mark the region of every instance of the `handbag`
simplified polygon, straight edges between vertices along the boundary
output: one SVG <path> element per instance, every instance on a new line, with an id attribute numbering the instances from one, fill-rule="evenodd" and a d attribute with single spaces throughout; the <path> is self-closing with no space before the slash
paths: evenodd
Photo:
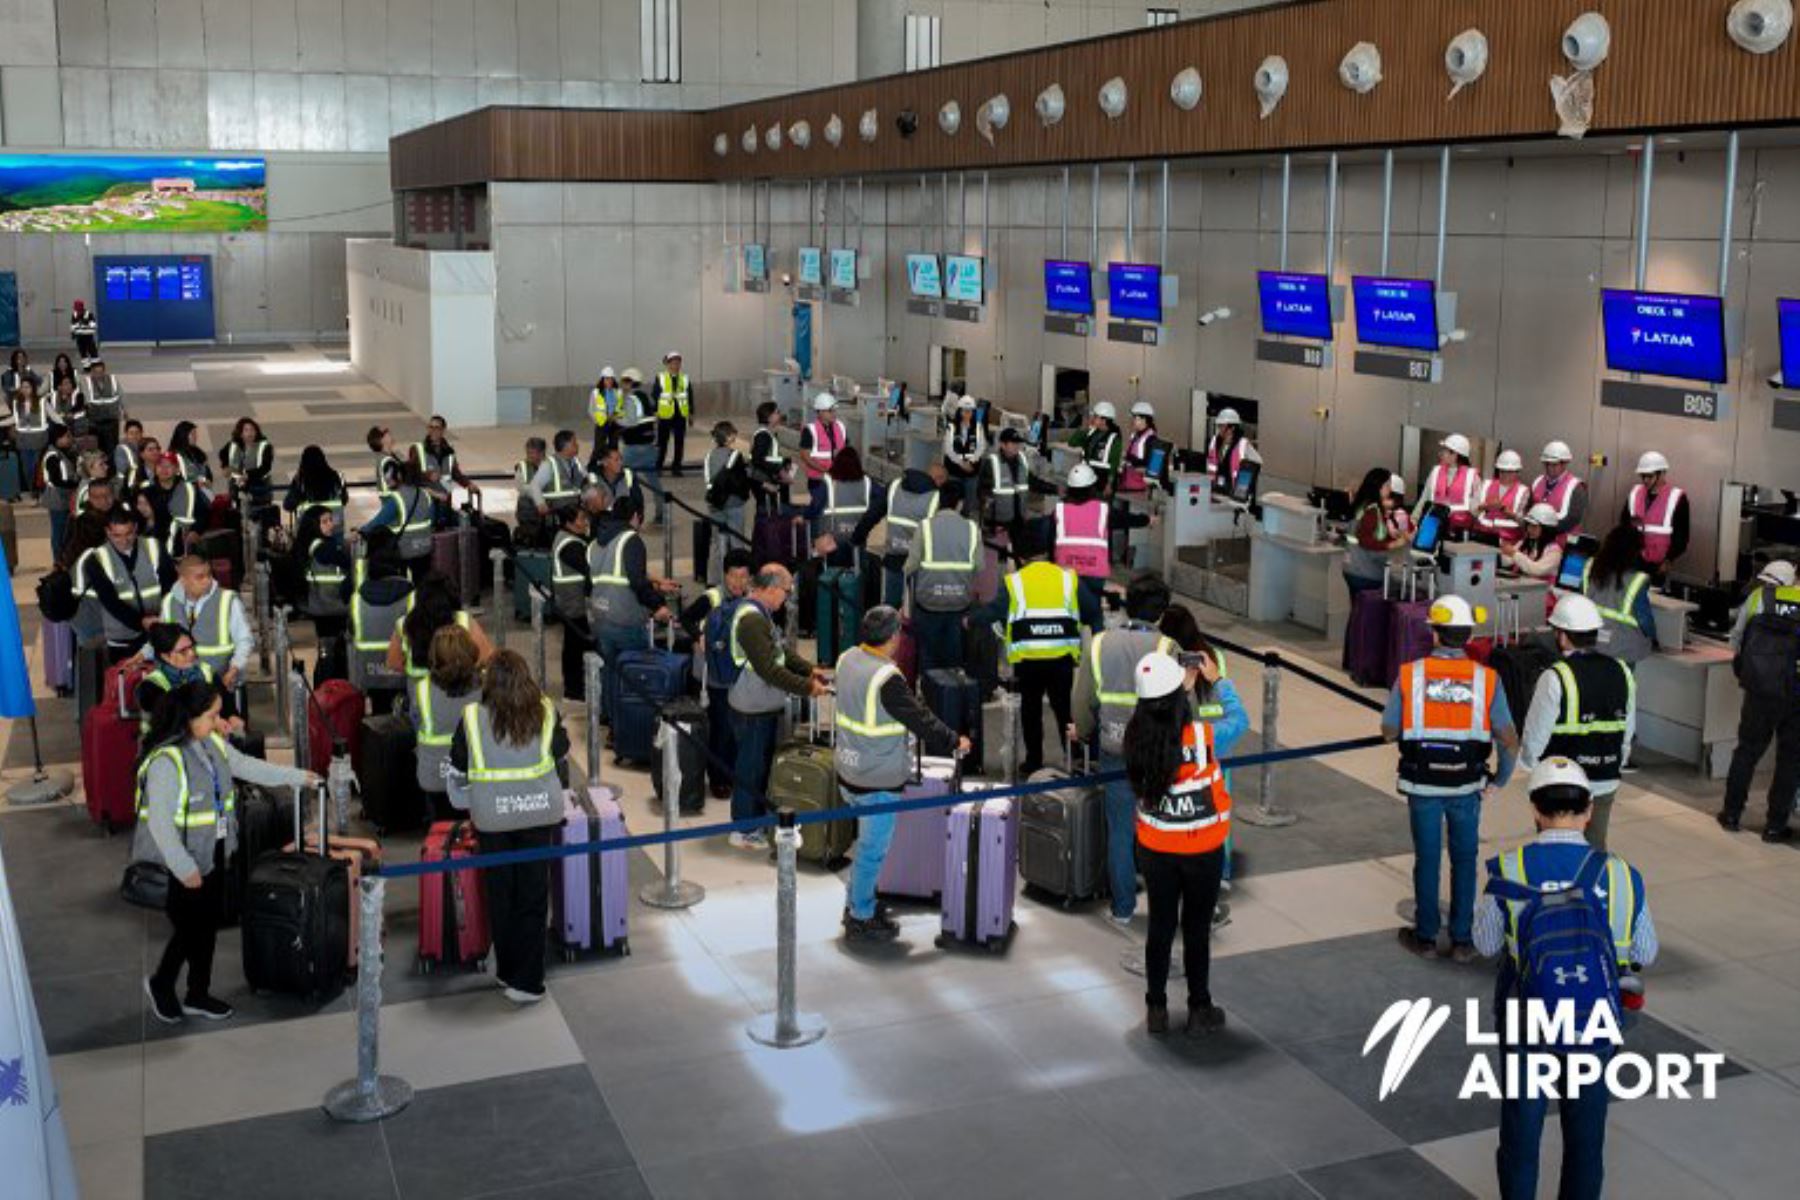
<path id="1" fill-rule="evenodd" d="M 171 873 L 160 864 L 139 860 L 126 865 L 120 887 L 120 895 L 123 900 L 135 906 L 159 912 L 166 912 L 169 892 L 173 882 Z"/>

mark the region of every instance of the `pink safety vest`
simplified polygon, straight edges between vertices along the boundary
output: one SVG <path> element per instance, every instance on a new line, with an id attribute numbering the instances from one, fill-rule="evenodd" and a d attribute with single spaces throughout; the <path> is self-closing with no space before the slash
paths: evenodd
<path id="1" fill-rule="evenodd" d="M 1059 502 L 1055 509 L 1056 546 L 1053 559 L 1057 565 L 1073 570 L 1082 577 L 1106 579 L 1109 575 L 1108 507 L 1097 499 L 1075 505 Z"/>
<path id="2" fill-rule="evenodd" d="M 1665 561 L 1671 546 L 1675 511 L 1683 495 L 1678 487 L 1666 486 L 1653 498 L 1648 498 L 1644 486 L 1640 484 L 1633 487 L 1628 498 L 1628 510 L 1631 517 L 1643 532 L 1643 558 L 1647 564 L 1656 565 Z"/>
<path id="3" fill-rule="evenodd" d="M 1234 441 L 1228 456 L 1229 473 L 1228 480 L 1234 480 L 1244 458 L 1246 439 L 1240 435 Z M 1218 438 L 1209 441 L 1207 451 L 1207 474 L 1217 480 L 1219 471 Z"/>
<path id="4" fill-rule="evenodd" d="M 1560 520 L 1567 520 L 1572 496 L 1581 482 L 1570 473 L 1566 472 L 1552 484 L 1546 475 L 1539 475 L 1531 486 L 1531 505 L 1544 503 L 1556 510 Z"/>
<path id="5" fill-rule="evenodd" d="M 1447 474 L 1441 466 L 1433 467 L 1430 494 L 1433 502 L 1444 505 L 1453 513 L 1467 513 L 1471 510 L 1474 498 L 1474 471 L 1472 467 L 1458 466 Z"/>
<path id="6" fill-rule="evenodd" d="M 823 479 L 837 453 L 845 445 L 845 430 L 841 423 L 833 421 L 828 433 L 823 421 L 815 420 L 808 427 L 811 433 L 812 445 L 804 465 L 806 475 L 809 480 L 819 480 Z"/>
<path id="7" fill-rule="evenodd" d="M 1154 430 L 1146 430 L 1132 438 L 1128 444 L 1126 458 L 1123 466 L 1120 485 L 1121 491 L 1138 492 L 1146 490 L 1147 483 L 1145 477 L 1140 469 L 1132 464 L 1133 457 L 1142 460 L 1147 453 L 1150 444 L 1156 436 Z"/>
<path id="8" fill-rule="evenodd" d="M 1498 537 L 1502 542 L 1514 543 L 1522 539 L 1521 511 L 1525 492 L 1524 484 L 1516 480 L 1510 486 L 1495 479 L 1487 481 L 1483 490 L 1482 507 L 1477 516 L 1477 523 L 1482 530 Z M 1485 507 L 1491 503 L 1499 503 L 1501 510 L 1498 514 L 1490 514 Z"/>

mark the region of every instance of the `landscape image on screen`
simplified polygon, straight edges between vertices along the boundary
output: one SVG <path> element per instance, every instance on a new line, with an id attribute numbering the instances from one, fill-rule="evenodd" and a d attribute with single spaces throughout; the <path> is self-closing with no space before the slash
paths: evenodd
<path id="1" fill-rule="evenodd" d="M 266 162 L 259 158 L 215 158 L 168 156 L 0 154 L 0 232 L 25 233 L 189 232 L 261 231 L 267 228 Z"/>

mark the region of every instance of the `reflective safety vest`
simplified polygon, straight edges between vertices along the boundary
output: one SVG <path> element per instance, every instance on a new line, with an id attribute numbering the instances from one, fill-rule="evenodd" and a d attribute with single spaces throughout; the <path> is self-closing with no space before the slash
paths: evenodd
<path id="1" fill-rule="evenodd" d="M 468 753 L 467 776 L 470 814 L 478 832 L 501 832 L 559 824 L 563 815 L 562 789 L 552 751 L 557 719 L 551 700 L 543 698 L 541 730 L 536 738 L 520 747 L 500 741 L 493 728 L 491 715 L 485 705 L 473 703 L 463 711 L 462 722 Z"/>
<path id="2" fill-rule="evenodd" d="M 890 559 L 903 558 L 910 554 L 913 539 L 922 523 L 938 513 L 939 495 L 936 489 L 923 493 L 907 490 L 902 487 L 902 480 L 896 479 L 889 485 L 886 521 L 888 527 L 885 556 Z"/>
<path id="3" fill-rule="evenodd" d="M 1487 481 L 1482 492 L 1481 503 L 1477 515 L 1477 527 L 1504 542 L 1513 543 L 1521 539 L 1526 488 L 1517 478 L 1509 484 L 1497 479 Z M 1497 511 L 1492 511 L 1487 507 L 1491 504 L 1499 506 Z"/>
<path id="4" fill-rule="evenodd" d="M 345 580 L 343 569 L 339 566 L 321 561 L 317 556 L 328 540 L 321 538 L 315 542 L 309 554 L 306 574 L 307 588 L 307 613 L 315 617 L 343 616 L 348 610 L 342 594 L 342 586 Z"/>
<path id="5" fill-rule="evenodd" d="M 850 784 L 863 789 L 899 789 L 907 782 L 911 766 L 907 728 L 886 712 L 880 701 L 880 691 L 889 679 L 900 675 L 899 668 L 889 659 L 861 645 L 848 650 L 838 659 L 835 676 L 837 691 L 834 755 L 838 776 Z"/>
<path id="6" fill-rule="evenodd" d="M 1224 706 L 1214 691 L 1206 701 L 1202 702 L 1197 701 L 1195 705 L 1195 714 L 1197 719 L 1210 722 L 1221 720 L 1225 714 Z M 1221 682 L 1230 678 L 1226 654 L 1215 647 L 1212 651 Z"/>
<path id="7" fill-rule="evenodd" d="M 1084 577 L 1106 579 L 1110 573 L 1109 558 L 1109 514 L 1107 505 L 1098 499 L 1072 505 L 1059 501 L 1055 508 L 1055 538 L 1054 561 L 1059 565 L 1069 567 Z"/>
<path id="8" fill-rule="evenodd" d="M 1542 757 L 1566 757 L 1580 764 L 1592 783 L 1615 782 L 1620 778 L 1628 716 L 1635 704 L 1635 676 L 1629 664 L 1600 653 L 1581 651 L 1553 665 L 1562 690 L 1563 704 Z"/>
<path id="9" fill-rule="evenodd" d="M 303 520 L 310 511 L 317 510 L 329 511 L 340 519 L 340 527 L 344 503 L 345 486 L 340 472 L 332 471 L 337 483 L 331 497 L 326 499 L 304 499 L 300 501 L 295 514 L 296 522 Z"/>
<path id="10" fill-rule="evenodd" d="M 215 582 L 209 593 L 201 598 L 191 620 L 187 618 L 189 606 L 185 590 L 179 587 L 165 596 L 160 607 L 161 620 L 185 626 L 194 640 L 197 655 L 203 665 L 221 676 L 228 667 L 235 647 L 231 636 L 230 619 L 233 607 L 242 604 L 238 594 L 221 587 Z"/>
<path id="11" fill-rule="evenodd" d="M 169 865 L 151 832 L 152 808 L 168 811 L 184 849 L 202 875 L 212 872 L 216 847 L 222 847 L 228 864 L 237 846 L 235 788 L 224 738 L 213 735 L 201 741 L 184 738 L 180 743 L 161 747 L 148 754 L 136 774 L 135 789 L 137 821 L 131 848 L 131 860 Z M 154 805 L 148 791 L 151 768 L 160 759 L 172 765 L 174 795 L 159 794 Z"/>
<path id="12" fill-rule="evenodd" d="M 1120 491 L 1139 492 L 1146 490 L 1147 482 L 1142 468 L 1146 461 L 1150 447 L 1157 437 L 1154 428 L 1135 433 L 1128 441 L 1121 477 Z"/>
<path id="13" fill-rule="evenodd" d="M 1059 658 L 1078 658 L 1081 652 L 1078 582 L 1075 572 L 1050 563 L 1034 562 L 1004 577 L 1009 604 L 1006 631 L 1007 657 L 1009 662 L 1053 660 Z"/>
<path id="14" fill-rule="evenodd" d="M 1582 482 L 1566 470 L 1553 483 L 1547 475 L 1540 475 L 1534 479 L 1530 491 L 1530 505 L 1545 504 L 1556 510 L 1559 523 L 1567 521 L 1573 496 Z M 1579 529 L 1570 529 L 1568 533 L 1576 533 Z"/>
<path id="15" fill-rule="evenodd" d="M 1470 659 L 1430 656 L 1402 666 L 1400 675 L 1401 715 L 1399 790 L 1406 795 L 1435 796 L 1464 795 L 1482 788 L 1489 776 L 1487 763 L 1493 739 L 1489 719 L 1490 699 L 1499 688 L 1498 676 L 1489 668 Z"/>
<path id="16" fill-rule="evenodd" d="M 921 561 L 911 580 L 913 601 L 921 609 L 936 612 L 955 612 L 967 610 L 973 598 L 974 578 L 981 559 L 981 540 L 979 526 L 953 510 L 935 515 L 921 527 Z"/>
<path id="17" fill-rule="evenodd" d="M 251 456 L 246 460 L 242 443 L 233 440 L 226 448 L 226 458 L 227 468 L 232 474 L 245 473 L 252 470 L 267 471 L 273 468 L 273 447 L 267 438 L 260 438 L 253 444 Z"/>
<path id="18" fill-rule="evenodd" d="M 810 433 L 810 445 L 806 451 L 805 470 L 809 480 L 823 479 L 838 451 L 846 445 L 846 431 L 843 424 L 834 419 L 828 424 L 821 420 L 815 420 L 806 427 Z"/>
<path id="19" fill-rule="evenodd" d="M 351 627 L 351 681 L 366 691 L 373 689 L 391 690 L 402 686 L 404 675 L 389 668 L 386 663 L 386 655 L 394 630 L 414 606 L 415 594 L 409 587 L 403 599 L 380 605 L 370 604 L 363 593 L 366 580 L 366 561 L 360 558 L 355 561 L 354 577 L 355 585 L 350 605 Z"/>
<path id="20" fill-rule="evenodd" d="M 1219 440 L 1216 436 L 1208 442 L 1207 455 L 1207 474 L 1215 480 L 1215 485 L 1228 493 L 1247 452 L 1248 439 L 1240 434 L 1234 440 L 1229 451 L 1222 458 L 1219 452 Z"/>
<path id="21" fill-rule="evenodd" d="M 625 527 L 603 544 L 596 541 L 589 544 L 588 569 L 591 585 L 587 603 L 593 625 L 615 628 L 641 628 L 649 617 L 632 586 L 622 559 L 627 547 L 639 534 Z"/>
<path id="22" fill-rule="evenodd" d="M 71 455 L 52 446 L 43 453 L 40 464 L 45 483 L 43 494 L 44 507 L 52 511 L 69 511 L 71 499 L 76 489 L 76 465 Z"/>
<path id="23" fill-rule="evenodd" d="M 1534 843 L 1507 851 L 1488 861 L 1488 874 L 1536 889 L 1549 890 L 1552 884 L 1566 886 L 1573 882 L 1587 854 L 1604 852 L 1558 843 Z M 1609 929 L 1618 965 L 1631 966 L 1633 941 L 1642 901 L 1640 882 L 1627 861 L 1607 853 L 1605 884 L 1594 892 L 1605 904 Z M 1518 917 L 1525 903 L 1504 898 L 1500 901 L 1505 918 L 1507 952 L 1513 964 L 1517 965 Z M 1550 860 L 1553 854 L 1575 864 L 1575 871 L 1550 870 Z"/>
<path id="24" fill-rule="evenodd" d="M 413 445 L 413 452 L 418 462 L 421 472 L 436 472 L 442 481 L 451 479 L 457 468 L 456 451 L 447 441 L 443 443 L 441 451 L 433 451 L 428 440 L 423 440 Z"/>
<path id="25" fill-rule="evenodd" d="M 756 431 L 752 439 L 751 450 L 753 465 L 760 468 L 765 474 L 773 476 L 781 472 L 786 465 L 786 459 L 781 449 L 779 441 L 772 429 L 764 428 Z"/>
<path id="26" fill-rule="evenodd" d="M 462 722 L 468 710 L 480 702 L 480 692 L 478 687 L 458 696 L 448 695 L 427 676 L 413 680 L 411 711 L 416 733 L 416 778 L 421 789 L 428 793 L 442 793 L 448 790 L 446 781 L 450 751 L 456 727 Z"/>
<path id="27" fill-rule="evenodd" d="M 1103 483 L 1113 470 L 1113 454 L 1121 435 L 1113 430 L 1094 431 L 1090 430 L 1083 444 L 1083 458 L 1100 476 Z"/>
<path id="28" fill-rule="evenodd" d="M 1676 511 L 1683 497 L 1682 489 L 1667 485 L 1652 498 L 1641 483 L 1633 486 L 1628 496 L 1628 513 L 1643 532 L 1643 560 L 1652 566 L 1664 563 L 1671 548 Z"/>
<path id="29" fill-rule="evenodd" d="M 160 572 L 163 551 L 153 538 L 139 536 L 134 564 L 129 566 L 109 541 L 84 553 L 77 567 L 76 577 L 84 598 L 93 594 L 87 583 L 86 561 L 95 561 L 119 598 L 145 616 L 159 615 L 163 593 Z M 105 636 L 115 644 L 134 641 L 143 633 L 141 627 L 123 627 L 111 611 L 95 603 L 100 610 Z"/>
<path id="30" fill-rule="evenodd" d="M 1136 815 L 1137 842 L 1147 850 L 1171 854 L 1202 854 L 1220 849 L 1230 833 L 1231 801 L 1221 768 L 1215 758 L 1212 726 L 1198 721 L 1190 723 L 1182 733 L 1182 760 L 1173 782 L 1165 794 L 1151 802 L 1139 797 Z"/>
<path id="31" fill-rule="evenodd" d="M 411 652 L 411 639 L 407 636 L 402 622 L 400 641 L 404 671 L 408 679 L 415 682 L 429 677 L 429 663 L 416 663 Z M 453 624 L 467 631 L 471 628 L 471 616 L 467 611 L 459 610 L 453 616 Z"/>
<path id="32" fill-rule="evenodd" d="M 597 387 L 590 392 L 589 405 L 590 414 L 595 427 L 605 427 L 610 420 L 617 420 L 621 414 L 626 394 L 617 388 L 606 390 Z"/>
<path id="33" fill-rule="evenodd" d="M 1008 461 L 1002 453 L 996 451 L 987 458 L 992 508 L 990 515 L 992 520 L 1000 524 L 1006 524 L 1023 519 L 1025 512 L 1025 500 L 1029 493 L 1027 466 L 1023 453 Z"/>
<path id="34" fill-rule="evenodd" d="M 378 451 L 376 462 L 376 484 L 378 495 L 385 496 L 397 485 L 401 470 L 400 460 L 391 453 Z"/>
<path id="35" fill-rule="evenodd" d="M 1098 717 L 1099 748 L 1102 754 L 1117 757 L 1121 752 L 1124 729 L 1137 705 L 1135 686 L 1136 668 L 1145 655 L 1158 651 L 1172 656 L 1178 652 L 1174 642 L 1152 627 L 1139 623 L 1095 635 L 1086 654 L 1094 685 Z"/>
<path id="36" fill-rule="evenodd" d="M 658 385 L 657 418 L 667 420 L 679 415 L 683 419 L 690 417 L 690 396 L 689 377 L 684 373 L 673 376 L 667 371 L 658 373 Z"/>
<path id="37" fill-rule="evenodd" d="M 41 400 L 34 403 L 26 403 L 14 399 L 13 406 L 15 423 L 18 433 L 42 434 L 47 432 L 50 420 L 50 415 L 46 403 Z"/>
<path id="38" fill-rule="evenodd" d="M 1651 640 L 1640 627 L 1633 613 L 1638 597 L 1649 587 L 1650 579 L 1645 572 L 1632 572 L 1621 585 L 1618 581 L 1602 586 L 1592 580 L 1593 562 L 1584 564 L 1582 579 L 1582 593 L 1594 601 L 1603 619 L 1603 625 L 1598 636 L 1598 645 L 1607 654 L 1633 665 L 1648 656 L 1653 648 Z"/>
<path id="39" fill-rule="evenodd" d="M 542 492 L 542 497 L 546 506 L 553 509 L 577 502 L 581 493 L 585 470 L 575 459 L 558 454 L 547 460 L 552 468 L 550 486 Z"/>
<path id="40" fill-rule="evenodd" d="M 533 464 L 526 460 L 517 460 L 512 467 L 516 483 L 521 490 L 529 485 L 537 470 L 537 464 Z"/>
<path id="41" fill-rule="evenodd" d="M 602 473 L 597 472 L 591 478 L 592 485 L 607 494 L 609 506 L 624 497 L 631 495 L 636 488 L 635 473 L 629 467 L 622 467 L 620 475 L 614 479 L 609 481 Z"/>
<path id="42" fill-rule="evenodd" d="M 731 617 L 729 641 L 730 660 L 737 673 L 730 687 L 727 699 L 732 710 L 752 715 L 779 712 L 787 706 L 787 694 L 766 681 L 751 667 L 740 640 L 740 631 L 744 622 L 755 614 L 769 625 L 777 659 L 784 660 L 786 652 L 784 631 L 762 605 L 748 596 L 735 606 Z"/>
<path id="43" fill-rule="evenodd" d="M 235 811 L 235 788 L 225 749 L 225 740 L 215 732 L 202 744 L 165 745 L 151 752 L 139 768 L 136 775 L 137 815 L 141 828 L 147 826 L 150 812 L 144 786 L 152 764 L 160 758 L 172 762 L 177 773 L 179 792 L 174 819 L 177 829 L 215 828 L 222 820 L 229 824 Z M 219 786 L 212 803 L 195 807 L 188 758 L 190 753 L 214 757 L 212 774 Z M 199 764 L 205 774 L 205 764 Z"/>
<path id="44" fill-rule="evenodd" d="M 177 559 L 185 554 L 185 534 L 196 526 L 200 507 L 198 490 L 193 483 L 178 479 L 168 490 L 167 509 L 169 524 L 166 541 L 161 548 Z M 160 484 L 153 483 L 149 486 L 160 489 Z M 125 498 L 121 498 L 120 504 L 128 503 Z"/>
<path id="45" fill-rule="evenodd" d="M 142 676 L 140 687 L 148 685 L 166 693 L 172 689 L 174 684 L 166 668 L 160 663 Z M 140 737 L 148 734 L 151 724 L 151 714 L 149 706 L 142 706 L 139 724 Z M 214 684 L 217 677 L 211 667 L 202 662 L 199 666 L 202 681 L 209 685 Z"/>
<path id="46" fill-rule="evenodd" d="M 585 617 L 589 580 L 585 567 L 589 541 L 575 534 L 564 530 L 558 532 L 552 544 L 550 555 L 552 597 L 558 614 L 567 621 L 578 622 Z M 577 571 L 567 565 L 563 552 L 572 546 L 581 547 L 585 568 Z"/>
<path id="47" fill-rule="evenodd" d="M 401 485 L 385 494 L 394 500 L 396 513 L 388 527 L 398 536 L 397 549 L 401 558 L 411 560 L 428 557 L 432 551 L 433 511 L 429 496 L 422 489 L 408 485 Z"/>
<path id="48" fill-rule="evenodd" d="M 716 478 L 732 469 L 742 456 L 735 448 L 728 446 L 714 446 L 702 460 L 703 482 L 706 488 L 710 489 Z"/>
<path id="49" fill-rule="evenodd" d="M 1453 514 L 1472 514 L 1476 506 L 1476 498 L 1480 479 L 1473 467 L 1458 464 L 1447 471 L 1440 465 L 1433 467 L 1424 492 L 1430 503 L 1444 505 Z"/>
<path id="50" fill-rule="evenodd" d="M 831 535 L 841 546 L 849 543 L 856 529 L 867 514 L 870 498 L 871 484 L 866 476 L 853 481 L 841 482 L 827 475 L 825 479 L 826 498 L 820 531 Z"/>

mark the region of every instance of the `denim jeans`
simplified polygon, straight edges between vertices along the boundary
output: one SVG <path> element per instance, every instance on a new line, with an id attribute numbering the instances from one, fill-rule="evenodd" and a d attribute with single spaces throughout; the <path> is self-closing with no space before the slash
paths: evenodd
<path id="1" fill-rule="evenodd" d="M 71 518 L 70 512 L 62 506 L 56 506 L 49 509 L 50 535 L 51 552 L 53 560 L 60 557 Z M 15 571 L 18 564 L 13 564 Z"/>
<path id="2" fill-rule="evenodd" d="M 735 777 L 731 801 L 731 819 L 735 821 L 750 820 L 764 815 L 764 799 L 773 758 L 780 713 L 745 714 L 733 709 L 731 713 L 731 729 L 736 742 Z"/>
<path id="3" fill-rule="evenodd" d="M 936 612 L 915 608 L 912 619 L 918 650 L 918 668 L 921 674 L 930 670 L 959 668 L 964 665 L 963 644 L 963 623 L 968 611 Z"/>
<path id="4" fill-rule="evenodd" d="M 612 709 L 617 699 L 619 674 L 618 667 L 619 658 L 626 652 L 651 648 L 648 631 L 642 625 L 624 628 L 601 626 L 595 626 L 593 631 L 596 647 L 604 662 L 601 704 L 603 719 L 610 722 L 613 716 Z"/>
<path id="5" fill-rule="evenodd" d="M 897 609 L 903 605 L 905 598 L 905 576 L 901 566 L 883 562 L 883 580 L 882 603 Z"/>
<path id="6" fill-rule="evenodd" d="M 847 906 L 852 916 L 865 921 L 875 914 L 877 882 L 890 847 L 897 821 L 896 813 L 858 818 L 858 838 L 854 861 L 847 878 Z M 842 800 L 848 805 L 875 805 L 900 799 L 897 792 L 854 793 L 847 789 L 841 789 Z"/>
<path id="7" fill-rule="evenodd" d="M 1108 837 L 1107 860 L 1112 914 L 1121 918 L 1130 918 L 1136 910 L 1136 799 L 1128 780 L 1120 779 L 1103 785 L 1103 799 Z M 1103 773 L 1124 770 L 1124 760 L 1118 757 L 1102 754 L 1097 769 Z"/>
<path id="8" fill-rule="evenodd" d="M 1604 1191 L 1604 1148 L 1610 1091 L 1603 1081 L 1583 1087 L 1578 1097 L 1558 1101 L 1563 1153 L 1557 1200 L 1598 1200 Z M 1537 1196 L 1541 1137 L 1549 1106 L 1547 1098 L 1502 1101 L 1499 1140 L 1496 1156 L 1498 1181 L 1502 1200 L 1532 1200 Z"/>
<path id="9" fill-rule="evenodd" d="M 1408 801 L 1415 852 L 1414 884 L 1417 904 L 1416 933 L 1427 941 L 1436 940 L 1440 927 L 1440 870 L 1447 826 L 1452 895 L 1449 932 L 1454 943 L 1471 943 L 1479 847 L 1480 792 L 1455 796 L 1410 796 Z"/>

